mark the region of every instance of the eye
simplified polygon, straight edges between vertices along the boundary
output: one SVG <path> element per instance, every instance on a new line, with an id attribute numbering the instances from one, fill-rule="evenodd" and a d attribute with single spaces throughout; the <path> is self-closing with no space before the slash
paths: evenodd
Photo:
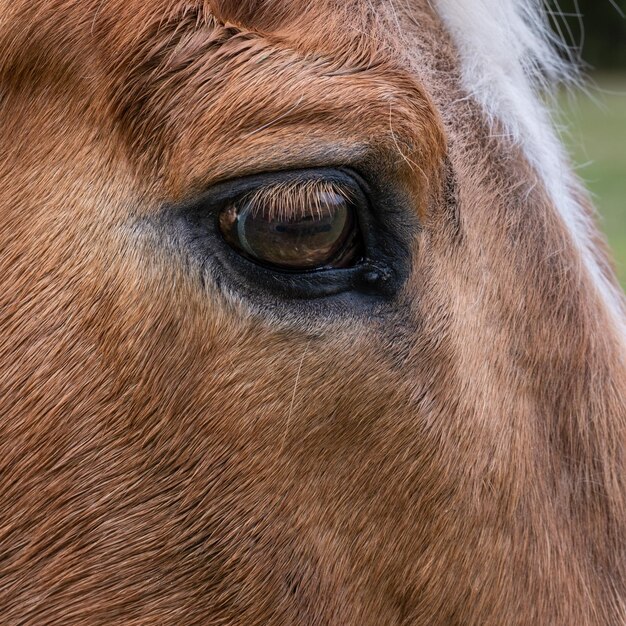
<path id="1" fill-rule="evenodd" d="M 264 315 L 278 311 L 291 321 L 309 319 L 309 314 L 324 315 L 331 310 L 351 311 L 356 307 L 376 307 L 393 298 L 409 273 L 410 243 L 414 241 L 417 224 L 401 217 L 414 212 L 413 199 L 406 197 L 385 177 L 382 188 L 374 175 L 366 177 L 347 167 L 322 167 L 261 173 L 217 183 L 196 197 L 179 204 L 164 206 L 156 233 L 175 232 L 164 242 L 186 256 L 186 267 L 199 271 L 199 283 L 217 289 L 227 298 L 237 297 L 238 304 L 248 303 L 250 307 Z"/>
<path id="2" fill-rule="evenodd" d="M 240 254 L 258 264 L 282 270 L 299 272 L 323 269 L 353 267 L 362 257 L 362 239 L 354 206 L 345 193 L 328 185 L 319 184 L 313 185 L 300 184 L 281 187 L 262 188 L 251 194 L 230 202 L 219 214 L 219 228 L 226 242 Z"/>

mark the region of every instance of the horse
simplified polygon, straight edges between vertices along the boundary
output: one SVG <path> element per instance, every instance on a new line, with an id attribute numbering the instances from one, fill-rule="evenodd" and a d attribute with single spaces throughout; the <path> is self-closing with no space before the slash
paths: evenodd
<path id="1" fill-rule="evenodd" d="M 1 0 L 0 21 L 0 617 L 3 625 L 67 625 L 601 626 L 626 624 L 625 303 L 589 199 L 561 144 L 543 94 L 572 74 L 537 0 L 247 0 Z"/>

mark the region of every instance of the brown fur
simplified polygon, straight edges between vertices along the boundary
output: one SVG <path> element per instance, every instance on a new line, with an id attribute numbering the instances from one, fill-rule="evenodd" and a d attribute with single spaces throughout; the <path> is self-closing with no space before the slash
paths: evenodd
<path id="1" fill-rule="evenodd" d="M 390 2 L 219 1 L 212 3 L 112 0 L 2 0 L 0 7 L 0 612 L 2 624 L 214 625 L 616 625 L 626 623 L 625 366 L 623 347 L 537 177 L 516 150 L 493 135 L 459 85 L 456 53 L 426 0 L 395 10 Z M 407 189 L 422 225 L 413 245 L 412 273 L 391 314 L 381 319 L 286 321 L 252 313 L 245 301 L 191 276 L 180 256 L 137 226 L 166 202 L 184 199 L 216 182 L 265 170 L 351 164 L 357 160 L 385 173 L 391 183 Z"/>

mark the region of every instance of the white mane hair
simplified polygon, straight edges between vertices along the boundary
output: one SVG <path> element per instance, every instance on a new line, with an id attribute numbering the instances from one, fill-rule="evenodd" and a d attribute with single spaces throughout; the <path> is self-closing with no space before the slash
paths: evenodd
<path id="1" fill-rule="evenodd" d="M 521 146 L 527 159 L 538 173 L 580 253 L 580 260 L 590 275 L 622 339 L 626 339 L 623 293 L 614 287 L 602 271 L 594 250 L 593 229 L 585 212 L 576 198 L 580 196 L 580 184 L 572 172 L 569 160 L 558 138 L 541 94 L 546 86 L 552 86 L 575 75 L 576 70 L 559 51 L 560 44 L 549 25 L 543 0 L 433 0 L 456 46 L 461 60 L 464 88 L 480 104 L 491 122 L 497 120 L 512 140 Z"/>

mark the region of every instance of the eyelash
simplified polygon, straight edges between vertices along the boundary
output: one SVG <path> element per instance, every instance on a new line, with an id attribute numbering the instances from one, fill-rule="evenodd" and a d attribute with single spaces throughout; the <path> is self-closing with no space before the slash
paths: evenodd
<path id="1" fill-rule="evenodd" d="M 335 194 L 348 201 L 352 201 L 352 195 L 347 187 L 331 181 L 317 180 L 295 181 L 270 185 L 265 187 L 260 187 L 238 199 L 237 204 L 248 204 L 253 215 L 264 213 L 268 219 L 281 219 L 303 217 L 314 212 L 320 217 L 328 210 L 328 203 L 324 201 L 324 196 Z"/>

